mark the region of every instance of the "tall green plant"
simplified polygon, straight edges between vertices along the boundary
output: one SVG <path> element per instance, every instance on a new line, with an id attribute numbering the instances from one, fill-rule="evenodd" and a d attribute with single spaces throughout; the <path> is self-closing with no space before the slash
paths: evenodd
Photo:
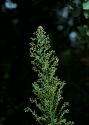
<path id="1" fill-rule="evenodd" d="M 36 33 L 34 33 L 35 35 L 34 39 L 33 37 L 32 39 L 30 51 L 31 56 L 33 60 L 32 62 L 33 66 L 33 70 L 38 73 L 38 79 L 37 81 L 33 83 L 33 92 L 36 96 L 36 98 L 34 99 L 30 98 L 31 103 L 35 103 L 36 107 L 39 109 L 40 113 L 37 112 L 31 109 L 30 107 L 25 109 L 26 112 L 31 111 L 34 116 L 38 122 L 42 125 L 71 125 L 74 123 L 70 121 L 68 123 L 65 117 L 65 113 L 66 114 L 70 111 L 67 109 L 68 103 L 66 102 L 64 102 L 61 107 L 62 99 L 62 91 L 65 84 L 65 82 L 61 82 L 55 74 L 55 73 L 57 69 L 58 63 L 58 59 L 55 55 L 55 52 L 52 50 L 51 49 L 49 38 L 49 36 L 47 36 L 44 30 L 40 25 L 37 29 Z M 59 106 L 60 108 L 60 109 L 58 108 Z"/>

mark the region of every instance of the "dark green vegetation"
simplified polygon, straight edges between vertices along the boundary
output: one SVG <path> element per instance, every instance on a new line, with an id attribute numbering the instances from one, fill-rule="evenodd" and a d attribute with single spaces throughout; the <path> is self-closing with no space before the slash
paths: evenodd
<path id="1" fill-rule="evenodd" d="M 89 8 L 86 4 L 82 3 L 82 0 L 76 0 L 72 1 L 68 0 L 67 2 L 64 0 L 56 0 L 53 2 L 50 0 L 31 0 L 33 1 L 27 0 L 12 0 L 18 4 L 17 9 L 11 9 L 5 8 L 4 4 L 5 0 L 1 0 L 0 7 L 0 65 L 0 124 L 7 125 L 27 125 L 31 124 L 34 120 L 30 113 L 25 113 L 24 110 L 25 107 L 29 106 L 28 98 L 32 95 L 32 82 L 37 78 L 36 74 L 32 70 L 32 66 L 30 63 L 30 56 L 29 49 L 30 37 L 32 37 L 32 33 L 36 30 L 39 25 L 42 25 L 47 33 L 50 37 L 52 46 L 56 53 L 59 59 L 59 64 L 57 74 L 61 80 L 65 80 L 67 84 L 64 89 L 64 100 L 70 102 L 70 116 L 67 117 L 74 121 L 76 125 L 86 125 L 89 120 L 89 30 L 88 32 L 89 27 L 89 23 L 88 18 Z"/>

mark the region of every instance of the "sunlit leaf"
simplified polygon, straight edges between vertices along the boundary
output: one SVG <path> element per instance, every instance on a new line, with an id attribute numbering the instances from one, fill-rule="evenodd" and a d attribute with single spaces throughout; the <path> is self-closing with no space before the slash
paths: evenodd
<path id="1" fill-rule="evenodd" d="M 89 1 L 87 1 L 83 3 L 83 9 L 85 10 L 89 10 Z"/>
<path id="2" fill-rule="evenodd" d="M 85 18 L 88 19 L 89 17 L 89 12 L 85 11 L 84 14 Z"/>

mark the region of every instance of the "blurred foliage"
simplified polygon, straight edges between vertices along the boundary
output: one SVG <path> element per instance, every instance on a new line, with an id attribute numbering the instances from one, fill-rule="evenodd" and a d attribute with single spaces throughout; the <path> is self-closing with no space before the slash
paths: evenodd
<path id="1" fill-rule="evenodd" d="M 7 0 L 7 1 L 11 3 L 10 5 L 17 4 L 17 8 L 10 7 L 10 9 L 5 5 L 6 0 L 5 0 L 1 0 L 0 5 L 0 124 L 11 125 L 25 124 L 26 125 L 31 124 L 31 120 L 28 119 L 31 117 L 30 119 L 34 119 L 30 113 L 29 115 L 25 114 L 23 109 L 28 105 L 27 101 L 30 95 L 32 95 L 31 90 L 32 92 L 32 86 L 31 84 L 37 76 L 33 72 L 31 69 L 32 65 L 30 64 L 29 49 L 29 44 L 30 40 L 29 40 L 33 33 L 39 25 L 42 25 L 50 36 L 52 43 L 51 41 L 52 46 L 56 53 L 59 58 L 59 68 L 57 73 L 61 79 L 66 81 L 68 85 L 65 89 L 64 98 L 70 102 L 70 111 L 71 113 L 70 118 L 74 121 L 76 125 L 80 125 L 87 124 L 89 121 L 89 92 L 89 4 L 89 0 L 57 0 L 53 1 L 49 0 L 22 0 L 24 1 L 18 0 Z M 2 122 L 1 118 L 4 118 L 3 122 Z"/>

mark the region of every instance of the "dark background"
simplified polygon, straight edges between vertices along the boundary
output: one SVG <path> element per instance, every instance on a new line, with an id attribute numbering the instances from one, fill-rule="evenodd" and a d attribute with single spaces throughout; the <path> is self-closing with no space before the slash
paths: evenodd
<path id="1" fill-rule="evenodd" d="M 69 115 L 69 119 L 74 121 L 76 125 L 84 125 L 88 124 L 89 120 L 89 46 L 87 42 L 89 38 L 86 39 L 86 36 L 75 36 L 72 38 L 69 37 L 71 33 L 79 33 L 77 26 L 88 25 L 88 21 L 83 17 L 83 11 L 81 7 L 82 1 L 74 0 L 80 3 L 75 3 L 80 10 L 80 13 L 74 14 L 72 12 L 69 1 L 61 0 L 56 0 L 53 2 L 50 0 L 14 0 L 12 1 L 8 0 L 6 1 L 11 2 L 17 4 L 16 8 L 5 7 L 6 0 L 2 0 L 0 2 L 0 125 L 27 125 L 36 124 L 34 119 L 30 113 L 25 113 L 23 109 L 29 106 L 29 98 L 32 94 L 32 83 L 35 79 L 35 75 L 32 68 L 29 49 L 30 49 L 29 42 L 30 44 L 30 38 L 40 24 L 45 28 L 45 31 L 49 34 L 52 47 L 55 51 L 59 59 L 59 64 L 57 72 L 58 75 L 61 80 L 65 80 L 67 84 L 64 89 L 64 93 L 63 95 L 65 101 L 69 101 L 70 105 L 69 109 L 70 111 Z M 63 17 L 62 13 L 64 7 L 64 12 L 66 11 L 68 15 Z"/>

